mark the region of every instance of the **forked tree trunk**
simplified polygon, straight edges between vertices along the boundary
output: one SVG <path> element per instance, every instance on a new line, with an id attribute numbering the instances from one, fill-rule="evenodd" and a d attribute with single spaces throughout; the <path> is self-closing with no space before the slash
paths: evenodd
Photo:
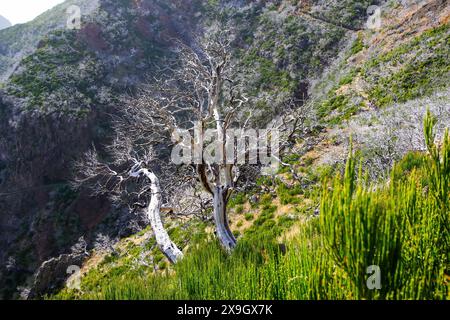
<path id="1" fill-rule="evenodd" d="M 160 187 L 159 180 L 155 174 L 151 172 L 146 169 L 141 169 L 140 173 L 144 174 L 151 182 L 151 191 L 152 195 L 151 200 L 147 209 L 147 214 L 150 221 L 151 227 L 155 235 L 156 241 L 160 249 L 163 253 L 170 261 L 171 263 L 175 263 L 181 259 L 182 259 L 183 255 L 182 251 L 171 240 L 168 234 L 163 225 L 160 214 L 161 202 L 161 192 Z"/>
<path id="2" fill-rule="evenodd" d="M 217 236 L 221 244 L 227 251 L 231 251 L 236 245 L 236 240 L 234 236 L 229 227 L 226 211 L 227 199 L 227 190 L 223 187 L 215 187 L 213 191 L 213 197 L 214 219 L 216 227 Z"/>

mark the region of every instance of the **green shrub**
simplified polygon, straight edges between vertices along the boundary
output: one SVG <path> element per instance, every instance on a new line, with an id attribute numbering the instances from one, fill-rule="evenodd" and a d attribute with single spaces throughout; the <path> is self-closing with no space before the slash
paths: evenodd
<path id="1" fill-rule="evenodd" d="M 233 208 L 239 205 L 241 205 L 245 204 L 246 200 L 246 195 L 243 193 L 237 193 L 229 200 L 228 205 L 229 208 Z"/>
<path id="2" fill-rule="evenodd" d="M 250 221 L 254 219 L 254 215 L 252 213 L 248 213 L 246 214 L 245 215 L 245 220 Z"/>
<path id="3" fill-rule="evenodd" d="M 356 39 L 352 45 L 350 52 L 351 57 L 352 56 L 360 52 L 364 49 L 364 45 L 363 38 L 359 35 L 357 39 Z"/>
<path id="4" fill-rule="evenodd" d="M 289 216 L 281 216 L 278 220 L 278 227 L 283 228 L 281 229 L 285 230 L 293 226 L 295 222 L 295 219 Z"/>
<path id="5" fill-rule="evenodd" d="M 363 74 L 367 81 L 373 85 L 369 92 L 369 98 L 381 107 L 394 103 L 402 103 L 422 96 L 426 96 L 432 93 L 438 89 L 448 85 L 448 75 L 450 71 L 450 61 L 448 58 L 448 42 L 450 38 L 450 23 L 431 30 L 430 30 L 415 38 L 411 41 L 377 57 L 374 58 L 367 62 L 363 69 Z M 392 72 L 381 72 L 387 69 L 392 69 Z M 386 76 L 379 76 L 380 73 L 385 73 Z"/>
<path id="6" fill-rule="evenodd" d="M 263 194 L 259 200 L 259 205 L 263 208 L 270 207 L 272 203 L 273 199 L 273 196 L 270 194 Z"/>
<path id="7" fill-rule="evenodd" d="M 261 176 L 263 177 L 259 177 L 256 181 L 256 185 L 260 187 L 263 186 L 269 186 L 269 187 L 273 185 L 273 179 L 267 176 Z"/>
<path id="8" fill-rule="evenodd" d="M 289 187 L 286 185 L 282 183 L 277 188 L 277 194 L 280 200 L 281 204 L 285 205 L 290 204 L 299 204 L 302 200 L 297 196 L 303 193 L 301 186 L 297 185 Z"/>

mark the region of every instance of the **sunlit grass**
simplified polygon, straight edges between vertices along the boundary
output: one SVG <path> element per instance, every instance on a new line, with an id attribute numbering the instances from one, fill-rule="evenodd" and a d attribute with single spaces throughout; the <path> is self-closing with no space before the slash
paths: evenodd
<path id="1" fill-rule="evenodd" d="M 433 118 L 429 113 L 424 121 L 425 135 L 428 146 L 428 154 L 409 156 L 392 170 L 390 182 L 376 185 L 368 183 L 361 168 L 357 175 L 355 158 L 350 154 L 344 176 L 339 174 L 331 181 L 324 181 L 322 188 L 320 218 L 311 218 L 305 222 L 298 222 L 299 235 L 283 244 L 278 243 L 283 230 L 283 224 L 273 219 L 274 207 L 269 196 L 263 197 L 260 205 L 262 212 L 242 238 L 234 252 L 230 255 L 223 251 L 217 242 L 203 240 L 192 246 L 184 259 L 171 270 L 155 273 L 128 271 L 116 274 L 106 274 L 107 278 L 90 287 L 82 284 L 82 294 L 65 290 L 54 298 L 65 299 L 218 299 L 447 299 L 449 295 L 449 237 L 450 144 L 448 131 L 441 146 L 434 145 Z M 367 286 L 367 266 L 376 265 L 381 269 L 381 290 L 370 290 Z"/>

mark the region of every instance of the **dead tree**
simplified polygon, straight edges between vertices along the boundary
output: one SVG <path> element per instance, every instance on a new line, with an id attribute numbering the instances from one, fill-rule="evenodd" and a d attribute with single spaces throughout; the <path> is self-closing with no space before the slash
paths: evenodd
<path id="1" fill-rule="evenodd" d="M 169 182 L 173 176 L 170 172 L 174 169 L 163 165 L 157 160 L 158 156 L 149 148 L 144 152 L 135 146 L 131 140 L 123 137 L 124 133 L 119 131 L 115 142 L 107 148 L 105 155 L 111 161 L 102 161 L 100 155 L 94 148 L 85 155 L 76 165 L 77 174 L 73 182 L 75 187 L 87 186 L 93 191 L 93 195 L 108 195 L 114 203 L 127 205 L 132 210 L 144 210 L 149 221 L 157 243 L 160 249 L 171 262 L 175 263 L 183 257 L 182 251 L 173 243 L 164 227 L 160 212 L 164 201 L 163 194 L 169 199 L 171 194 L 170 185 L 162 186 L 152 167 L 159 171 Z"/>
<path id="2" fill-rule="evenodd" d="M 162 195 L 171 200 L 171 206 L 184 206 L 189 214 L 198 209 L 202 210 L 208 202 L 198 195 L 195 184 L 199 183 L 211 200 L 217 237 L 224 248 L 230 251 L 236 246 L 236 240 L 228 225 L 227 206 L 230 197 L 240 183 L 242 164 L 236 161 L 237 145 L 233 136 L 229 136 L 228 129 L 237 128 L 243 132 L 253 125 L 252 121 L 256 103 L 251 108 L 249 101 L 245 96 L 239 69 L 232 59 L 230 33 L 226 31 L 220 32 L 216 30 L 192 46 L 179 43 L 176 52 L 177 59 L 166 67 L 157 78 L 136 97 L 126 103 L 114 120 L 114 126 L 117 136 L 112 145 L 107 150 L 112 160 L 114 167 L 99 160 L 96 152 L 92 151 L 78 167 L 83 176 L 77 180 L 79 185 L 94 179 L 97 192 L 111 192 L 117 200 L 135 198 L 134 206 L 145 207 L 160 248 L 171 261 L 175 262 L 183 255 L 170 239 L 161 222 L 160 214 Z M 179 205 L 187 189 L 193 190 L 197 200 L 196 204 Z M 173 159 L 180 147 L 188 150 L 187 157 L 184 153 L 182 159 Z M 273 127 L 287 125 L 282 120 L 273 122 Z M 213 131 L 213 143 L 203 138 Z M 145 196 L 150 196 L 150 202 L 139 203 Z M 169 186 L 167 190 L 161 190 L 160 181 Z M 207 158 L 208 151 L 213 150 L 214 156 Z M 295 128 L 299 122 L 294 120 L 294 124 L 288 125 Z"/>

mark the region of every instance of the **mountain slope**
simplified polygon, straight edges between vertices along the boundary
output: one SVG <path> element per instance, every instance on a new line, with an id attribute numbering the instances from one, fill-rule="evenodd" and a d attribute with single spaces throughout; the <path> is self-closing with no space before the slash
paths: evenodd
<path id="1" fill-rule="evenodd" d="M 186 224 L 196 232 L 206 245 L 191 246 L 195 241 L 188 235 L 176 232 L 181 228 L 168 218 L 167 227 L 174 240 L 186 253 L 186 260 L 172 269 L 154 247 L 151 231 L 147 230 L 117 242 L 116 251 L 94 251 L 82 268 L 81 291 L 65 289 L 53 298 L 60 299 L 250 299 L 356 299 L 361 293 L 349 283 L 353 273 L 346 273 L 333 261 L 329 267 L 325 259 L 327 253 L 318 233 L 320 193 L 333 189 L 321 185 L 324 178 L 330 179 L 336 172 L 343 172 L 349 149 L 348 142 L 352 134 L 355 148 L 364 156 L 364 166 L 374 183 L 382 181 L 374 193 L 379 193 L 389 182 L 384 175 L 397 161 L 395 172 L 407 177 L 414 170 L 421 175 L 425 146 L 422 123 L 427 107 L 436 115 L 436 131 L 440 139 L 450 122 L 449 67 L 448 63 L 449 7 L 445 1 L 435 0 L 418 5 L 384 6 L 384 26 L 378 31 L 364 30 L 349 34 L 347 45 L 331 66 L 322 73 L 313 67 L 307 70 L 319 76 L 308 92 L 314 100 L 320 119 L 320 129 L 299 143 L 285 162 L 291 163 L 298 177 L 294 178 L 289 170 L 282 169 L 274 181 L 262 178 L 257 189 L 235 196 L 231 201 L 231 227 L 242 243 L 230 259 L 208 240 L 210 229 L 202 225 Z M 448 275 L 438 273 L 443 285 L 436 291 L 431 287 L 438 282 L 425 280 L 431 274 L 422 274 L 414 279 L 416 271 L 410 270 L 408 276 L 393 298 L 425 297 L 445 300 Z M 287 253 L 267 246 L 267 241 L 275 239 L 288 247 Z M 267 91 L 274 96 L 276 90 L 262 85 L 257 92 Z M 264 41 L 258 37 L 259 54 L 264 55 Z M 413 248 L 417 243 L 410 239 L 406 247 Z M 422 289 L 419 293 L 415 284 L 421 282 Z M 256 54 L 250 61 L 260 63 Z M 271 38 L 285 40 L 287 35 Z M 279 86 L 282 81 L 271 78 Z M 337 198 L 341 190 L 332 194 Z M 417 67 L 424 63 L 428 68 Z M 393 231 L 387 236 L 395 237 Z M 425 234 L 416 239 L 427 238 Z M 276 43 L 275 48 L 284 47 Z M 255 84 L 260 78 L 254 77 Z"/>
<path id="2" fill-rule="evenodd" d="M 69 0 L 42 14 L 31 22 L 23 24 L 19 24 L 0 32 L 0 83 L 5 81 L 13 71 L 22 58 L 33 52 L 40 40 L 51 31 L 65 29 L 68 18 L 67 10 L 70 6 L 75 5 L 79 6 L 81 11 L 82 16 L 89 16 L 98 6 L 98 0 Z"/>
<path id="3" fill-rule="evenodd" d="M 42 263 L 54 257 L 61 274 L 45 274 L 46 267 L 38 279 L 65 278 L 64 268 L 73 245 L 83 236 L 89 250 L 93 248 L 98 234 L 106 234 L 115 241 L 139 231 L 145 223 L 141 217 L 130 214 L 126 208 L 112 208 L 107 198 L 90 198 L 87 192 L 76 193 L 68 187 L 73 161 L 94 144 L 99 148 L 110 139 L 110 114 L 122 97 L 134 92 L 150 78 L 158 67 L 164 66 L 165 59 L 173 57 L 174 38 L 192 46 L 196 34 L 201 34 L 203 27 L 217 19 L 234 27 L 238 36 L 235 44 L 236 54 L 253 100 L 265 102 L 258 105 L 261 122 L 283 111 L 280 105 L 291 96 L 300 101 L 308 97 L 313 101 L 320 123 L 305 141 L 299 141 L 289 161 L 303 178 L 301 185 L 293 185 L 293 178 L 288 171 L 281 172 L 275 183 L 261 182 L 260 207 L 254 207 L 253 194 L 241 195 L 235 202 L 231 223 L 236 233 L 265 234 L 266 228 L 278 236 L 297 236 L 302 222 L 316 215 L 318 200 L 314 195 L 322 178 L 341 169 L 347 153 L 347 136 L 363 127 L 359 123 L 354 130 L 343 125 L 347 120 L 356 121 L 382 108 L 393 109 L 395 102 L 412 104 L 415 99 L 433 99 L 436 109 L 448 106 L 446 90 L 448 71 L 448 5 L 442 0 L 427 1 L 427 6 L 384 6 L 385 24 L 380 31 L 364 30 L 368 7 L 373 1 L 171 1 L 156 0 L 126 1 L 101 0 L 84 16 L 81 30 L 62 30 L 64 13 L 69 1 L 28 24 L 0 31 L 0 53 L 3 58 L 4 81 L 0 95 L 0 208 L 5 214 L 0 217 L 0 266 L 0 285 L 4 297 L 17 297 L 17 286 L 33 287 L 33 275 Z M 121 275 L 130 266 L 142 271 L 136 264 L 152 256 L 152 269 L 166 269 L 165 261 L 152 247 L 151 233 L 133 235 L 130 242 L 149 241 L 149 247 L 130 246 L 124 249 L 124 240 L 118 242 L 119 257 L 107 258 L 103 269 L 89 277 L 96 287 L 110 272 Z M 208 230 L 203 224 L 185 225 L 174 222 L 170 234 L 188 248 L 194 231 L 207 238 Z M 38 296 L 58 289 L 44 282 Z M 383 163 L 377 174 L 393 163 Z M 397 153 L 396 158 L 403 156 L 407 146 Z M 441 128 L 447 119 L 442 111 Z M 412 69 L 419 63 L 424 63 L 419 70 Z M 88 266 L 98 265 L 89 259 Z M 365 153 L 377 154 L 372 148 Z M 413 50 L 417 58 L 407 54 Z M 97 272 L 86 267 L 86 272 Z M 427 90 L 418 90 L 419 84 Z"/>
<path id="4" fill-rule="evenodd" d="M 9 27 L 11 27 L 11 25 L 12 25 L 10 21 L 4 17 L 0 15 L 0 30 L 5 29 Z"/>

